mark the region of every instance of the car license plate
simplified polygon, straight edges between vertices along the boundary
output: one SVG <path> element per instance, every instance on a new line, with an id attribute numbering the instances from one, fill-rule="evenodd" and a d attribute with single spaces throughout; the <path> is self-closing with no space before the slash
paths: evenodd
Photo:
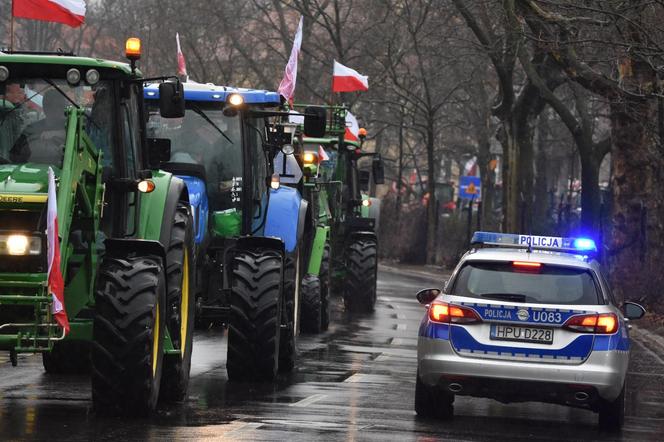
<path id="1" fill-rule="evenodd" d="M 550 328 L 544 328 L 526 327 L 510 325 L 491 324 L 490 340 L 497 340 L 538 343 L 547 344 L 553 344 L 553 338 L 554 330 Z"/>

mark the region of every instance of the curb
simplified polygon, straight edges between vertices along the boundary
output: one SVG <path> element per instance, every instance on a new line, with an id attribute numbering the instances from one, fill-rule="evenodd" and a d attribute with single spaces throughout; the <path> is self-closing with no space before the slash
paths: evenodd
<path id="1" fill-rule="evenodd" d="M 435 281 L 442 286 L 445 281 L 450 275 L 450 273 L 428 271 L 423 267 L 419 270 L 408 268 L 404 269 L 404 268 L 397 267 L 387 264 L 379 263 L 378 265 L 379 269 L 408 276 L 416 277 L 420 278 L 424 278 Z"/>

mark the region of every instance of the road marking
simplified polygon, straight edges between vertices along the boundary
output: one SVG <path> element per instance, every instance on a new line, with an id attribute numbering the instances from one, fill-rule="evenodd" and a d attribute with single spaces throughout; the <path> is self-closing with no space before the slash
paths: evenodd
<path id="1" fill-rule="evenodd" d="M 407 319 L 405 315 L 400 313 L 397 313 L 396 315 L 396 319 L 406 320 Z"/>
<path id="2" fill-rule="evenodd" d="M 407 329 L 407 324 L 397 324 L 396 330 L 400 330 L 402 331 Z"/>
<path id="3" fill-rule="evenodd" d="M 251 422 L 233 422 L 227 425 L 231 426 L 235 426 L 230 431 L 224 432 L 221 434 L 224 438 L 233 437 L 229 440 L 233 440 L 233 438 L 242 434 L 246 432 L 251 431 L 257 429 L 263 425 L 263 423 Z M 222 425 L 220 429 L 224 429 Z"/>
<path id="4" fill-rule="evenodd" d="M 315 394 L 299 401 L 295 403 L 290 404 L 289 406 L 294 407 L 305 407 L 326 397 L 328 396 L 325 394 Z"/>

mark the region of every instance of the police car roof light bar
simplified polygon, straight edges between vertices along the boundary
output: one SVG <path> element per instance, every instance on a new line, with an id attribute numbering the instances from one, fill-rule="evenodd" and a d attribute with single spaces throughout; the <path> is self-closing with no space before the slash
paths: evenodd
<path id="1" fill-rule="evenodd" d="M 589 238 L 571 238 L 528 235 L 476 231 L 471 239 L 471 245 L 477 245 L 518 248 L 531 250 L 535 249 L 542 250 L 558 251 L 584 254 L 597 253 L 597 248 L 595 242 Z"/>

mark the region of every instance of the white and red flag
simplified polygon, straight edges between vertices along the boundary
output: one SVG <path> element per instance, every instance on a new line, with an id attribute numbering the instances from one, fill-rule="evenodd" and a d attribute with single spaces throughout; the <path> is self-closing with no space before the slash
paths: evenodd
<path id="1" fill-rule="evenodd" d="M 177 61 L 178 65 L 177 74 L 182 77 L 188 77 L 187 72 L 185 59 L 180 44 L 179 33 L 176 33 L 177 53 Z"/>
<path id="2" fill-rule="evenodd" d="M 318 148 L 318 153 L 319 163 L 323 161 L 327 161 L 330 159 L 329 156 L 321 144 Z"/>
<path id="3" fill-rule="evenodd" d="M 48 290 L 53 299 L 53 314 L 58 324 L 65 330 L 65 334 L 69 333 L 70 328 L 64 304 L 64 283 L 61 270 L 60 259 L 60 246 L 58 234 L 57 202 L 55 178 L 53 170 L 49 166 L 48 173 L 48 196 L 47 219 L 47 248 L 48 270 Z"/>
<path id="4" fill-rule="evenodd" d="M 345 117 L 346 125 L 345 133 L 344 138 L 346 140 L 355 141 L 359 141 L 359 125 L 357 120 L 355 116 L 349 112 L 347 112 Z"/>
<path id="5" fill-rule="evenodd" d="M 332 88 L 333 92 L 345 92 L 364 91 L 368 90 L 368 76 L 361 75 L 355 70 L 343 65 L 335 60 L 334 63 Z"/>
<path id="6" fill-rule="evenodd" d="M 14 17 L 61 23 L 74 27 L 78 27 L 84 23 L 86 11 L 86 5 L 84 0 L 13 0 L 12 5 L 12 13 Z"/>
<path id="7" fill-rule="evenodd" d="M 298 57 L 300 52 L 302 40 L 303 18 L 301 16 L 295 36 L 291 53 L 284 72 L 284 76 L 279 85 L 277 92 L 287 100 L 292 106 L 297 79 Z"/>

